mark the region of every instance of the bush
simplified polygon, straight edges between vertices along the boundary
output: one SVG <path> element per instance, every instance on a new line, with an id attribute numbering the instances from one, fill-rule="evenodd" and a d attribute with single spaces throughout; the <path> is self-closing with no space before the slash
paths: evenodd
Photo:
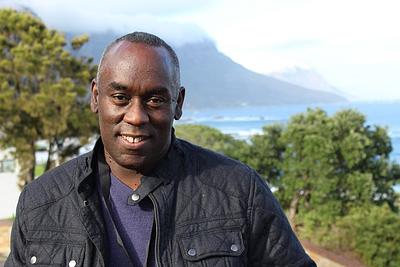
<path id="1" fill-rule="evenodd" d="M 395 267 L 400 266 L 400 216 L 392 211 L 388 205 L 379 206 L 371 205 L 368 207 L 353 209 L 349 215 L 342 218 L 338 223 L 339 228 L 343 230 L 339 237 L 341 245 L 347 244 L 348 248 L 358 253 L 367 265 L 377 267 Z"/>

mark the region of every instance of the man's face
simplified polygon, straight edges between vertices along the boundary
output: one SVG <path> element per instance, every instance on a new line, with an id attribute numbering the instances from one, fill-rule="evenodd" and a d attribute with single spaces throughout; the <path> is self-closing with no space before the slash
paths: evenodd
<path id="1" fill-rule="evenodd" d="M 100 131 L 107 159 L 120 168 L 132 169 L 143 173 L 152 169 L 154 165 L 167 151 L 170 145 L 173 120 L 180 118 L 184 96 L 184 89 L 177 88 L 174 78 L 174 70 L 172 61 L 166 49 L 162 47 L 153 47 L 145 44 L 122 41 L 112 47 L 104 59 L 98 81 L 92 81 L 92 95 L 91 102 L 92 112 L 98 112 Z"/>

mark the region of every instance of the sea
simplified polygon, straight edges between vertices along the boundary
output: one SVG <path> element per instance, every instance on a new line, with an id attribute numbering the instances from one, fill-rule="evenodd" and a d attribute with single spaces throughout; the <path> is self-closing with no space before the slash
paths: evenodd
<path id="1" fill-rule="evenodd" d="M 259 106 L 244 106 L 224 108 L 212 108 L 197 110 L 184 110 L 184 114 L 181 120 L 175 124 L 201 124 L 216 128 L 225 134 L 229 134 L 238 139 L 248 140 L 252 135 L 262 133 L 263 126 L 275 123 L 287 123 L 291 116 L 299 113 L 306 112 L 308 108 L 320 108 L 326 111 L 330 116 L 341 110 L 348 109 L 353 109 L 358 111 L 365 115 L 366 119 L 366 125 L 377 125 L 386 127 L 392 142 L 393 150 L 390 155 L 391 160 L 400 163 L 400 99 L 399 101 L 383 102 L 351 102 L 331 104 L 299 105 Z M 400 191 L 400 185 L 396 185 L 396 191 Z"/>

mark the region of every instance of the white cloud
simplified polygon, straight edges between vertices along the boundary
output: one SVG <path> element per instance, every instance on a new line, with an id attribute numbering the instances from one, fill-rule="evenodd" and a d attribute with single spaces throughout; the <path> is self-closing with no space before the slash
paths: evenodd
<path id="1" fill-rule="evenodd" d="M 84 1 L 78 0 L 15 0 L 13 1 L 27 6 L 29 6 L 41 12 L 53 12 L 61 14 L 64 12 L 74 11 L 75 12 L 79 11 L 86 12 L 95 11 L 100 16 L 105 13 L 113 14 L 126 15 L 145 14 L 157 16 L 169 16 L 174 14 L 183 12 L 187 13 L 193 10 L 200 10 L 208 6 L 212 5 L 213 1 L 209 0 L 196 1 L 186 0 L 171 0 L 167 1 L 151 0 L 141 1 L 143 0 L 117 0 L 113 1 L 105 0 L 86 0 Z"/>
<path id="2" fill-rule="evenodd" d="M 183 12 L 187 10 L 200 10 L 207 7 L 213 1 L 185 1 L 181 0 L 165 1 L 133 1 L 129 0 L 107 1 L 98 1 L 90 0 L 86 1 L 72 0 L 67 1 L 63 0 L 17 0 L 12 2 L 8 1 L 0 1 L 0 5 L 6 5 L 14 7 L 19 4 L 31 8 L 48 26 L 59 30 L 79 33 L 84 32 L 105 32 L 111 30 L 118 33 L 123 34 L 134 31 L 147 31 L 158 35 L 175 45 L 180 45 L 189 42 L 197 42 L 210 37 L 197 25 L 189 22 L 181 23 L 168 18 L 176 12 Z"/>

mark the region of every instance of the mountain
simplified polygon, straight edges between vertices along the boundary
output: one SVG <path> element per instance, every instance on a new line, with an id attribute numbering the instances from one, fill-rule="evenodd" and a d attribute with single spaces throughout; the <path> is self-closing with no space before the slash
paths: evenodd
<path id="1" fill-rule="evenodd" d="M 217 50 L 214 44 L 210 41 L 204 41 L 199 43 L 190 43 L 174 48 L 180 60 L 181 70 L 181 81 L 186 89 L 186 93 L 185 108 L 191 108 L 220 107 L 254 105 L 269 105 L 302 104 L 345 102 L 345 98 L 335 93 L 311 89 L 289 83 L 270 76 L 256 73 L 245 68 Z M 99 61 L 103 50 L 108 43 L 115 39 L 118 35 L 112 32 L 105 33 L 96 33 L 90 34 L 90 41 L 81 49 L 80 54 L 94 58 L 95 62 Z M 67 38 L 71 38 L 72 34 L 66 33 Z"/>
<path id="2" fill-rule="evenodd" d="M 188 88 L 189 97 L 195 100 L 192 102 L 195 107 L 208 105 L 213 106 L 264 105 L 303 104 L 338 102 L 346 101 L 344 98 L 333 93 L 314 90 L 291 84 L 266 75 L 259 74 L 249 70 L 233 61 L 230 58 L 219 52 L 213 44 L 210 42 L 206 43 L 188 44 L 181 47 L 177 48 L 177 53 L 181 59 L 183 84 Z"/>
<path id="3" fill-rule="evenodd" d="M 295 66 L 296 67 L 286 68 L 278 72 L 274 72 L 269 74 L 271 76 L 284 81 L 301 86 L 312 89 L 329 92 L 338 93 L 336 89 L 327 82 L 320 74 L 315 71 L 311 69 Z"/>
<path id="4" fill-rule="evenodd" d="M 311 89 L 333 93 L 341 96 L 345 98 L 353 98 L 353 96 L 349 95 L 333 86 L 325 80 L 325 78 L 316 71 L 311 69 L 295 66 L 297 67 L 287 68 L 278 72 L 270 73 L 269 75 L 275 78 L 300 86 Z"/>

